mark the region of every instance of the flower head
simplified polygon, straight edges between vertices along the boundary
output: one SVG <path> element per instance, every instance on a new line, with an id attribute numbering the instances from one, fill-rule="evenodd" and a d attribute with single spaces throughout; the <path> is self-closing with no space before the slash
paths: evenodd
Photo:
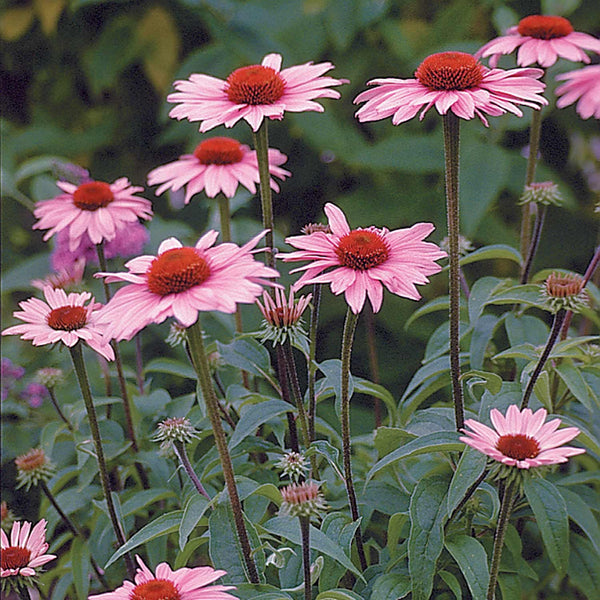
<path id="1" fill-rule="evenodd" d="M 264 118 L 282 119 L 285 111 L 295 112 L 312 111 L 323 112 L 323 107 L 314 100 L 320 98 L 340 98 L 339 92 L 329 88 L 348 82 L 321 75 L 335 67 L 329 62 L 315 64 L 311 62 L 281 70 L 282 58 L 280 54 L 267 54 L 260 65 L 245 66 L 235 70 L 224 80 L 202 74 L 192 74 L 188 80 L 175 81 L 174 87 L 178 91 L 167 96 L 167 101 L 180 104 L 171 110 L 170 117 L 180 119 L 186 118 L 191 121 L 200 121 L 200 131 L 204 132 L 219 125 L 231 127 L 241 119 L 245 119 L 254 131 L 258 130 Z"/>
<path id="2" fill-rule="evenodd" d="M 556 312 L 560 310 L 569 310 L 575 312 L 579 312 L 584 307 L 588 305 L 588 297 L 586 292 L 583 278 L 579 274 L 569 273 L 564 274 L 556 273 L 551 273 L 547 278 L 542 287 L 542 295 L 552 312 Z"/>
<path id="3" fill-rule="evenodd" d="M 60 180 L 56 185 L 64 192 L 54 198 L 38 202 L 33 213 L 38 220 L 34 225 L 33 229 L 48 229 L 43 238 L 45 242 L 55 234 L 63 230 L 68 230 L 69 250 L 75 251 L 86 233 L 93 244 L 110 241 L 116 237 L 117 231 L 132 223 L 137 223 L 139 218 L 147 220 L 152 217 L 151 202 L 134 194 L 144 189 L 136 186 L 131 186 L 127 178 L 120 178 L 112 184 L 99 181 L 89 181 L 78 186 Z"/>
<path id="4" fill-rule="evenodd" d="M 587 119 L 593 116 L 596 119 L 600 119 L 600 65 L 593 65 L 558 75 L 555 79 L 567 81 L 555 89 L 557 96 L 561 96 L 556 103 L 558 108 L 563 108 L 572 104 L 577 101 L 577 105 L 576 110 L 582 119 Z"/>
<path id="5" fill-rule="evenodd" d="M 161 449 L 169 448 L 174 441 L 178 441 L 185 444 L 190 443 L 194 438 L 198 438 L 198 432 L 187 418 L 181 417 L 172 417 L 166 419 L 158 424 L 156 432 L 152 439 L 161 442 Z"/>
<path id="6" fill-rule="evenodd" d="M 14 522 L 10 534 L 10 540 L 4 531 L 0 531 L 1 541 L 1 561 L 0 577 L 31 577 L 37 574 L 37 568 L 54 559 L 56 555 L 44 554 L 49 547 L 45 540 L 47 520 L 42 519 L 31 529 L 31 523 L 26 521 L 22 522 L 18 521 Z"/>
<path id="7" fill-rule="evenodd" d="M 55 471 L 55 466 L 46 455 L 42 448 L 34 448 L 25 454 L 17 457 L 14 462 L 17 468 L 17 476 L 18 488 L 26 486 L 27 492 L 33 484 L 34 487 L 41 481 L 47 482 L 51 478 Z"/>
<path id="8" fill-rule="evenodd" d="M 461 52 L 444 52 L 428 56 L 415 71 L 415 79 L 374 79 L 367 84 L 375 86 L 355 97 L 354 103 L 367 102 L 355 113 L 360 122 L 380 120 L 391 116 L 394 125 L 410 120 L 422 109 L 419 119 L 423 118 L 433 105 L 442 116 L 450 110 L 458 117 L 469 120 L 476 116 L 488 127 L 488 122 L 484 114 L 498 116 L 508 112 L 522 117 L 518 104 L 538 109 L 548 101 L 541 95 L 546 85 L 538 80 L 544 72 L 539 69 L 488 69 L 479 63 L 472 55 Z"/>
<path id="9" fill-rule="evenodd" d="M 590 63 L 590 59 L 583 50 L 589 50 L 600 54 L 600 40 L 590 35 L 575 31 L 572 25 L 566 18 L 559 16 L 537 15 L 530 15 L 520 20 L 519 25 L 508 28 L 506 35 L 493 39 L 477 51 L 475 58 L 490 57 L 489 65 L 495 67 L 501 55 L 510 54 L 518 48 L 517 64 L 523 67 L 537 63 L 544 68 L 552 66 L 559 57 L 576 62 Z"/>
<path id="10" fill-rule="evenodd" d="M 504 416 L 496 409 L 491 410 L 490 416 L 494 429 L 487 426 L 473 419 L 466 419 L 465 424 L 473 431 L 463 430 L 466 436 L 459 439 L 465 443 L 502 464 L 523 469 L 566 462 L 568 458 L 585 452 L 586 450 L 562 445 L 576 437 L 581 432 L 575 427 L 569 427 L 557 430 L 562 421 L 557 418 L 544 424 L 548 412 L 541 407 L 534 413 L 528 408 L 521 410 L 515 405 L 511 405 Z"/>
<path id="11" fill-rule="evenodd" d="M 518 204 L 524 204 L 533 203 L 541 205 L 551 205 L 560 206 L 562 202 L 561 195 L 558 186 L 551 181 L 544 182 L 534 182 L 526 186 Z"/>
<path id="12" fill-rule="evenodd" d="M 320 516 L 321 512 L 327 508 L 324 498 L 319 488 L 319 484 L 315 482 L 304 482 L 302 483 L 294 483 L 281 489 L 283 500 L 280 509 L 280 514 L 295 517 L 316 517 Z"/>
<path id="13" fill-rule="evenodd" d="M 36 382 L 30 382 L 25 387 L 21 393 L 21 397 L 33 408 L 37 408 L 42 405 L 43 401 L 49 397 L 48 389 L 40 383 Z"/>
<path id="14" fill-rule="evenodd" d="M 3 401 L 8 397 L 9 393 L 13 388 L 17 380 L 19 380 L 25 375 L 25 368 L 19 365 L 15 365 L 8 357 L 2 357 L 1 362 L 1 370 L 0 374 L 1 386 L 1 398 Z"/>
<path id="15" fill-rule="evenodd" d="M 336 295 L 344 292 L 347 303 L 355 314 L 361 311 L 368 296 L 374 311 L 380 311 L 383 299 L 383 287 L 400 296 L 416 300 L 421 297 L 414 284 L 428 284 L 427 276 L 442 271 L 435 261 L 447 255 L 434 244 L 422 240 L 433 231 L 434 225 L 427 223 L 418 223 L 407 229 L 391 230 L 372 227 L 351 230 L 344 214 L 337 206 L 327 203 L 324 209 L 329 221 L 331 233 L 319 231 L 306 235 L 290 237 L 285 241 L 301 250 L 278 256 L 285 261 L 311 261 L 306 265 L 298 268 L 291 272 L 305 271 L 293 288 L 313 283 L 331 283 L 331 290 Z"/>
<path id="16" fill-rule="evenodd" d="M 26 323 L 3 330 L 1 335 L 20 335 L 22 340 L 30 340 L 36 346 L 54 343 L 59 341 L 70 347 L 83 340 L 94 350 L 109 360 L 114 360 L 114 353 L 107 340 L 103 337 L 104 329 L 97 321 L 99 304 L 96 303 L 89 292 L 67 294 L 61 289 L 54 289 L 48 285 L 43 291 L 46 302 L 36 298 L 31 298 L 19 304 L 21 311 L 15 311 L 12 315 Z"/>
<path id="17" fill-rule="evenodd" d="M 74 259 L 73 263 L 61 267 L 54 273 L 52 273 L 43 279 L 36 279 L 31 281 L 31 285 L 36 288 L 42 290 L 49 285 L 54 288 L 71 289 L 79 286 L 82 282 L 85 269 L 85 258 L 79 257 Z"/>
<path id="18" fill-rule="evenodd" d="M 64 383 L 64 373 L 61 369 L 57 368 L 49 367 L 40 368 L 37 372 L 35 376 L 37 381 L 46 388 L 53 389 L 58 386 Z"/>
<path id="19" fill-rule="evenodd" d="M 294 482 L 298 482 L 299 478 L 304 476 L 308 469 L 307 461 L 304 455 L 293 451 L 285 453 L 276 466 L 282 470 L 282 477 L 287 476 Z"/>
<path id="20" fill-rule="evenodd" d="M 107 282 L 125 281 L 129 284 L 119 289 L 101 312 L 101 321 L 107 324 L 107 334 L 118 339 L 129 339 L 150 323 L 160 323 L 169 317 L 174 317 L 186 328 L 196 322 L 199 311 L 235 312 L 238 303 L 253 303 L 262 291 L 262 285 L 269 285 L 268 278 L 278 277 L 278 272 L 255 260 L 252 251 L 265 232 L 260 233 L 241 248 L 233 243 L 225 243 L 214 246 L 218 232 L 210 231 L 203 235 L 194 247 L 185 247 L 176 238 L 169 238 L 160 244 L 157 256 L 145 255 L 130 260 L 125 266 L 130 270 L 126 273 L 99 273 L 95 276 L 106 277 Z"/>
<path id="21" fill-rule="evenodd" d="M 188 204 L 192 196 L 204 190 L 205 194 L 212 199 L 220 192 L 230 199 L 234 196 L 240 183 L 254 195 L 260 180 L 257 154 L 246 145 L 227 137 L 214 137 L 205 140 L 198 145 L 192 154 L 185 154 L 176 161 L 156 168 L 148 174 L 148 185 L 161 184 L 155 193 L 159 195 L 168 189 L 176 191 L 186 185 L 185 204 Z M 270 175 L 283 179 L 292 174 L 279 166 L 286 162 L 287 156 L 275 149 L 268 149 Z M 279 191 L 278 184 L 271 178 L 270 183 L 272 190 Z"/>
<path id="22" fill-rule="evenodd" d="M 144 563 L 140 557 L 135 556 L 139 565 L 135 577 L 135 583 L 125 581 L 122 586 L 113 591 L 91 596 L 88 600 L 237 600 L 227 590 L 236 589 L 232 586 L 210 585 L 215 581 L 227 573 L 222 570 L 216 570 L 209 566 L 190 568 L 181 568 L 173 571 L 168 564 L 164 562 L 158 565 L 154 574 Z"/>

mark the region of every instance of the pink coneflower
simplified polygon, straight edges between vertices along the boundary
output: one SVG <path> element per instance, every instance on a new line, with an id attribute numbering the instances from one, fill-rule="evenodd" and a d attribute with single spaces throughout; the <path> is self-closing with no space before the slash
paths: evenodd
<path id="1" fill-rule="evenodd" d="M 1 561 L 0 578 L 18 576 L 30 577 L 37 574 L 37 568 L 56 558 L 56 555 L 44 554 L 49 547 L 45 540 L 47 520 L 42 519 L 31 529 L 31 522 L 23 522 L 17 521 L 13 523 L 9 539 L 5 532 L 0 530 L 1 542 Z"/>
<path id="2" fill-rule="evenodd" d="M 124 582 L 122 586 L 111 592 L 90 596 L 88 600 L 235 600 L 237 599 L 226 591 L 236 588 L 234 586 L 216 585 L 210 585 L 215 581 L 227 573 L 222 570 L 216 570 L 209 566 L 190 568 L 181 568 L 173 571 L 165 561 L 157 566 L 155 574 L 146 566 L 140 557 L 135 556 L 139 565 L 135 577 L 135 584 L 128 581 Z"/>
<path id="3" fill-rule="evenodd" d="M 380 229 L 373 227 L 351 230 L 344 214 L 337 206 L 327 203 L 324 209 L 329 221 L 331 233 L 319 231 L 306 235 L 287 238 L 286 241 L 300 251 L 279 255 L 285 261 L 312 261 L 308 264 L 291 272 L 306 271 L 293 287 L 297 288 L 310 283 L 330 283 L 333 294 L 345 293 L 346 300 L 355 315 L 362 310 L 367 294 L 375 313 L 380 310 L 383 298 L 383 286 L 387 287 L 394 294 L 416 300 L 421 297 L 415 285 L 429 282 L 427 276 L 441 271 L 441 267 L 434 261 L 447 255 L 434 244 L 422 240 L 434 230 L 434 225 L 427 223 L 418 223 L 409 228 L 390 231 L 386 228 Z"/>
<path id="4" fill-rule="evenodd" d="M 81 257 L 74 260 L 73 264 L 67 264 L 59 269 L 55 272 L 48 275 L 43 279 L 36 279 L 31 281 L 31 285 L 36 288 L 42 290 L 48 286 L 55 288 L 67 289 L 81 284 L 84 275 L 86 262 L 85 258 Z"/>
<path id="5" fill-rule="evenodd" d="M 556 77 L 557 80 L 565 80 L 568 81 L 555 89 L 557 96 L 563 96 L 558 99 L 556 104 L 558 108 L 563 108 L 577 101 L 576 111 L 584 120 L 593 117 L 600 120 L 600 65 L 592 65 L 581 69 L 561 74 Z"/>
<path id="6" fill-rule="evenodd" d="M 466 436 L 459 439 L 465 443 L 501 463 L 523 469 L 566 462 L 569 457 L 584 453 L 584 449 L 560 446 L 576 437 L 581 432 L 575 427 L 569 427 L 557 430 L 562 421 L 557 418 L 544 424 L 548 412 L 542 407 L 534 413 L 528 407 L 520 411 L 517 405 L 510 405 L 504 417 L 496 408 L 491 410 L 490 417 L 495 430 L 473 419 L 467 419 L 464 423 L 474 431 L 463 430 Z"/>
<path id="7" fill-rule="evenodd" d="M 176 161 L 156 168 L 148 174 L 148 185 L 162 184 L 155 193 L 159 195 L 168 189 L 176 191 L 186 185 L 185 204 L 188 204 L 192 196 L 203 190 L 208 197 L 212 198 L 221 193 L 231 199 L 235 194 L 239 184 L 247 188 L 252 194 L 256 193 L 256 187 L 260 180 L 256 151 L 251 150 L 248 146 L 228 137 L 213 137 L 205 140 L 198 145 L 192 154 L 184 154 Z M 269 149 L 269 168 L 271 175 L 283 179 L 292 174 L 279 166 L 286 162 L 287 156 L 275 149 Z M 270 185 L 273 190 L 280 191 L 277 183 L 271 178 Z"/>
<path id="8" fill-rule="evenodd" d="M 160 323 L 172 315 L 186 328 L 197 322 L 198 311 L 210 311 L 215 310 L 227 313 L 235 312 L 237 303 L 253 303 L 262 291 L 262 286 L 268 284 L 268 278 L 279 277 L 277 272 L 254 259 L 252 251 L 265 232 L 260 233 L 241 248 L 233 243 L 224 243 L 213 247 L 218 235 L 218 231 L 210 231 L 201 237 L 194 247 L 185 247 L 175 238 L 169 238 L 160 244 L 157 256 L 146 255 L 135 258 L 127 263 L 128 273 L 99 273 L 95 276 L 105 276 L 107 282 L 125 281 L 130 284 L 118 290 L 101 312 L 101 321 L 107 323 L 107 334 L 118 339 L 129 339 L 149 323 Z"/>
<path id="9" fill-rule="evenodd" d="M 281 70 L 282 57 L 278 54 L 267 54 L 260 65 L 247 66 L 235 70 L 224 80 L 201 74 L 192 74 L 188 80 L 176 81 L 174 85 L 178 91 L 167 96 L 167 101 L 181 104 L 171 110 L 170 116 L 179 120 L 186 118 L 191 121 L 200 121 L 200 131 L 204 132 L 219 125 L 231 127 L 241 119 L 245 119 L 254 131 L 258 130 L 264 118 L 282 119 L 284 112 L 323 111 L 323 107 L 313 100 L 320 98 L 339 98 L 341 93 L 328 87 L 347 83 L 347 80 L 321 76 L 335 67 L 329 62 L 315 64 L 311 62 Z"/>
<path id="10" fill-rule="evenodd" d="M 114 360 L 114 352 L 103 335 L 105 330 L 97 321 L 99 304 L 95 302 L 92 296 L 89 292 L 66 294 L 65 290 L 47 287 L 43 291 L 46 302 L 36 298 L 31 298 L 18 304 L 22 310 L 14 312 L 13 316 L 25 322 L 2 331 L 2 335 L 20 335 L 21 339 L 30 340 L 36 346 L 54 343 L 59 341 L 71 348 L 82 339 L 94 350 L 109 360 Z M 89 305 L 85 305 L 89 299 Z"/>
<path id="11" fill-rule="evenodd" d="M 538 109 L 548 101 L 541 95 L 546 85 L 538 80 L 544 73 L 539 69 L 488 69 L 479 63 L 472 55 L 461 52 L 442 52 L 427 57 L 416 70 L 414 79 L 375 79 L 367 83 L 378 87 L 363 92 L 355 98 L 354 103 L 367 102 L 355 113 L 360 122 L 380 120 L 391 116 L 394 125 L 410 120 L 421 110 L 420 119 L 422 119 L 433 105 L 442 116 L 450 110 L 459 117 L 468 120 L 476 116 L 488 127 L 488 122 L 484 115 L 498 116 L 508 112 L 522 116 L 519 104 Z"/>
<path id="12" fill-rule="evenodd" d="M 522 19 L 519 24 L 508 29 L 505 35 L 494 39 L 487 43 L 475 53 L 475 58 L 490 57 L 489 62 L 490 66 L 495 67 L 501 55 L 510 54 L 519 47 L 516 63 L 520 66 L 528 66 L 536 63 L 545 68 L 553 65 L 559 57 L 564 58 L 571 61 L 589 63 L 590 59 L 583 50 L 589 50 L 600 54 L 600 40 L 588 34 L 574 31 L 572 24 L 566 18 L 558 16 L 531 15 Z"/>
<path id="13" fill-rule="evenodd" d="M 62 181 L 57 181 L 57 186 L 64 192 L 52 199 L 37 202 L 34 214 L 39 220 L 32 228 L 37 229 L 48 229 L 43 239 L 46 241 L 61 230 L 67 229 L 69 233 L 69 250 L 74 251 L 86 232 L 93 244 L 97 244 L 114 239 L 118 230 L 131 223 L 137 222 L 139 217 L 146 220 L 152 217 L 151 202 L 143 198 L 134 195 L 144 188 L 131 186 L 127 178 L 120 178 L 112 184 L 99 181 L 89 181 L 78 186 Z"/>

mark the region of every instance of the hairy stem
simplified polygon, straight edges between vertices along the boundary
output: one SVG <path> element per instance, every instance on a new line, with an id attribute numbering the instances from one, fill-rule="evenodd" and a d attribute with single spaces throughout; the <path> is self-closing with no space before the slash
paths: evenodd
<path id="1" fill-rule="evenodd" d="M 309 354 L 308 377 L 308 399 L 309 403 L 308 418 L 309 438 L 311 442 L 315 440 L 316 434 L 316 430 L 315 426 L 317 401 L 316 400 L 316 356 L 317 336 L 319 313 L 322 289 L 320 284 L 313 284 L 312 305 L 309 338 Z"/>
<path id="2" fill-rule="evenodd" d="M 526 284 L 528 280 L 535 255 L 537 251 L 541 237 L 541 233 L 547 212 L 547 206 L 544 205 L 538 209 L 532 237 L 521 277 L 521 284 Z"/>
<path id="3" fill-rule="evenodd" d="M 301 531 L 302 541 L 303 568 L 304 574 L 304 596 L 305 600 L 312 600 L 312 590 L 310 565 L 311 567 L 310 558 L 310 521 L 309 517 L 299 517 Z"/>
<path id="4" fill-rule="evenodd" d="M 266 244 L 267 250 L 265 258 L 265 262 L 270 268 L 275 266 L 273 233 L 274 227 L 273 218 L 272 195 L 270 184 L 270 178 L 268 148 L 268 120 L 264 119 L 257 132 L 253 132 L 255 151 L 256 149 L 259 168 L 260 186 L 260 191 L 263 227 L 267 229 L 266 240 Z"/>
<path id="5" fill-rule="evenodd" d="M 69 420 L 65 415 L 62 410 L 57 400 L 54 392 L 54 388 L 47 388 L 48 390 L 51 401 L 60 418 L 64 422 L 71 433 L 75 432 L 73 426 Z"/>
<path id="6" fill-rule="evenodd" d="M 184 443 L 176 439 L 173 443 L 175 452 L 191 481 L 198 492 L 210 501 L 211 499 L 209 495 L 206 491 L 197 475 L 196 474 L 190 461 Z"/>

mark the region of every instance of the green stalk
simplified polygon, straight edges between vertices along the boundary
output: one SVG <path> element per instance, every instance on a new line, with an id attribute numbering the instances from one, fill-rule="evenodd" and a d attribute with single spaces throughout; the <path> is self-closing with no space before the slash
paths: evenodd
<path id="1" fill-rule="evenodd" d="M 349 382 L 350 376 L 350 364 L 353 340 L 358 319 L 358 315 L 353 313 L 350 307 L 348 307 L 344 326 L 341 355 L 341 421 L 342 445 L 345 483 L 353 521 L 358 521 L 359 515 L 357 500 L 353 480 L 351 460 L 350 410 Z M 363 571 L 367 569 L 367 563 L 362 541 L 361 529 L 359 525 L 355 534 L 355 540 L 360 564 Z"/>
<path id="2" fill-rule="evenodd" d="M 210 501 L 211 499 L 209 495 L 206 491 L 197 475 L 196 474 L 190 461 L 184 443 L 176 439 L 173 443 L 175 452 L 191 481 L 198 492 Z"/>
<path id="3" fill-rule="evenodd" d="M 227 444 L 226 437 L 220 419 L 218 401 L 212 383 L 209 364 L 204 345 L 199 317 L 195 324 L 187 329 L 189 348 L 193 366 L 196 371 L 206 406 L 207 412 L 211 422 L 215 442 L 219 455 L 233 514 L 234 521 L 246 567 L 247 575 L 251 583 L 258 584 L 259 578 L 243 516 L 242 507 L 236 487 L 233 467 Z"/>
<path id="4" fill-rule="evenodd" d="M 449 310 L 450 330 L 450 364 L 456 429 L 460 431 L 464 426 L 464 405 L 462 389 L 460 378 L 460 349 L 459 345 L 460 337 L 459 327 L 460 323 L 460 279 L 459 256 L 459 134 L 460 119 L 450 110 L 443 118 L 444 145 L 445 155 L 445 175 L 449 248 L 449 286 L 450 306 Z"/>
<path id="5" fill-rule="evenodd" d="M 232 240 L 231 229 L 231 220 L 229 198 L 222 193 L 216 194 L 219 207 L 222 242 L 229 242 Z"/>
<path id="6" fill-rule="evenodd" d="M 311 442 L 315 440 L 316 434 L 315 428 L 316 416 L 316 374 L 317 370 L 316 363 L 316 355 L 317 335 L 319 312 L 321 297 L 321 284 L 313 284 L 312 306 L 309 339 L 309 354 L 308 377 L 308 395 L 309 403 L 308 418 L 309 438 Z"/>
<path id="7" fill-rule="evenodd" d="M 312 592 L 310 564 L 310 521 L 309 517 L 304 517 L 300 516 L 299 518 L 302 538 L 303 563 L 304 579 L 304 600 L 312 600 Z"/>
<path id="8" fill-rule="evenodd" d="M 108 470 L 106 465 L 98 423 L 82 351 L 81 343 L 79 342 L 69 349 L 74 367 L 83 398 L 89 422 L 100 475 L 100 479 L 111 523 L 119 546 L 123 546 L 125 542 L 125 536 L 117 516 L 110 489 Z M 129 576 L 133 578 L 135 570 L 131 556 L 126 552 L 125 559 Z"/>
<path id="9" fill-rule="evenodd" d="M 69 420 L 65 415 L 62 410 L 57 400 L 54 392 L 54 388 L 47 388 L 48 390 L 51 401 L 60 418 L 64 422 L 71 433 L 75 432 L 73 426 Z"/>
<path id="10" fill-rule="evenodd" d="M 541 238 L 541 234 L 547 211 L 547 206 L 543 205 L 542 207 L 538 207 L 533 233 L 523 270 L 520 282 L 522 285 L 527 283 L 535 255 Z"/>

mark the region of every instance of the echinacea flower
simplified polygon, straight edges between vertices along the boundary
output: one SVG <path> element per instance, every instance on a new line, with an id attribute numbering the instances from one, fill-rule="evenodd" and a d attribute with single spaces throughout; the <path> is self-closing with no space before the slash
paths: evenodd
<path id="1" fill-rule="evenodd" d="M 281 489 L 283 500 L 280 509 L 280 514 L 285 516 L 288 515 L 294 517 L 319 517 L 321 513 L 327 506 L 319 487 L 319 483 L 315 482 L 303 482 L 301 483 L 294 483 Z"/>
<path id="2" fill-rule="evenodd" d="M 21 339 L 30 340 L 36 346 L 61 342 L 71 348 L 81 340 L 85 342 L 94 350 L 109 360 L 114 360 L 114 352 L 104 336 L 104 329 L 97 321 L 99 304 L 95 302 L 92 296 L 89 292 L 66 294 L 65 290 L 48 287 L 43 290 L 46 302 L 36 298 L 31 298 L 18 304 L 22 311 L 15 311 L 12 315 L 26 323 L 14 326 L 2 331 L 2 335 L 20 335 Z"/>
<path id="3" fill-rule="evenodd" d="M 568 19 L 560 16 L 538 15 L 530 15 L 520 20 L 519 24 L 508 29 L 505 35 L 496 38 L 487 43 L 475 53 L 475 58 L 490 57 L 489 61 L 490 67 L 495 67 L 501 55 L 511 54 L 518 47 L 517 64 L 522 67 L 538 63 L 543 68 L 552 66 L 559 57 L 575 62 L 589 63 L 590 59 L 584 50 L 600 53 L 600 40 L 586 33 L 576 32 Z"/>
<path id="4" fill-rule="evenodd" d="M 563 108 L 572 104 L 577 101 L 576 111 L 582 119 L 587 119 L 593 117 L 600 120 L 600 65 L 592 65 L 584 68 L 558 75 L 555 79 L 567 82 L 557 87 L 555 91 L 557 96 L 562 96 L 557 100 L 556 104 L 558 108 Z"/>
<path id="5" fill-rule="evenodd" d="M 427 57 L 416 70 L 414 79 L 383 78 L 373 80 L 367 83 L 376 87 L 363 92 L 355 98 L 354 103 L 367 102 L 355 113 L 360 122 L 380 120 L 391 116 L 394 125 L 410 120 L 422 109 L 419 119 L 423 118 L 433 105 L 442 116 L 450 110 L 458 117 L 468 120 L 478 116 L 486 127 L 489 123 L 483 113 L 496 116 L 509 112 L 522 117 L 518 104 L 538 109 L 548 101 L 541 95 L 546 85 L 538 80 L 544 73 L 539 69 L 488 69 L 479 63 L 472 55 L 461 52 L 442 52 Z"/>
<path id="6" fill-rule="evenodd" d="M 155 574 L 146 566 L 140 556 L 135 556 L 139 565 L 134 578 L 135 583 L 124 581 L 122 586 L 113 591 L 90 596 L 88 600 L 233 600 L 237 599 L 226 591 L 236 588 L 234 586 L 216 585 L 211 585 L 215 581 L 227 573 L 222 570 L 216 570 L 209 566 L 190 568 L 185 567 L 173 571 L 165 561 L 156 567 Z"/>
<path id="7" fill-rule="evenodd" d="M 211 230 L 202 236 L 194 247 L 183 246 L 177 238 L 169 238 L 160 244 L 157 256 L 145 255 L 130 260 L 125 266 L 130 270 L 126 273 L 97 273 L 96 277 L 105 277 L 108 283 L 124 281 L 129 284 L 119 289 L 103 309 L 100 318 L 107 326 L 107 334 L 117 339 L 129 339 L 150 323 L 161 323 L 169 317 L 174 317 L 187 328 L 196 322 L 199 311 L 217 311 L 234 314 L 238 303 L 253 303 L 262 292 L 262 286 L 269 284 L 268 279 L 278 277 L 278 272 L 255 260 L 252 251 L 265 232 L 260 233 L 242 247 L 232 243 L 224 243 L 214 246 L 219 232 Z"/>
<path id="8" fill-rule="evenodd" d="M 21 487 L 25 486 L 27 492 L 31 486 L 36 486 L 41 481 L 47 483 L 55 472 L 56 468 L 54 464 L 47 456 L 42 448 L 34 448 L 25 454 L 18 456 L 15 460 L 15 464 L 17 468 L 17 489 Z"/>
<path id="9" fill-rule="evenodd" d="M 82 283 L 85 270 L 86 259 L 82 257 L 78 257 L 73 263 L 61 267 L 55 272 L 48 275 L 43 279 L 35 279 L 30 282 L 33 287 L 42 290 L 48 286 L 55 288 L 68 289 L 75 287 Z"/>
<path id="10" fill-rule="evenodd" d="M 200 131 L 204 132 L 219 125 L 231 127 L 241 119 L 246 120 L 253 130 L 257 131 L 265 118 L 282 119 L 284 112 L 323 111 L 323 107 L 314 100 L 318 98 L 340 98 L 340 92 L 329 88 L 348 82 L 344 80 L 321 76 L 335 67 L 329 62 L 314 64 L 310 62 L 281 70 L 282 56 L 278 54 L 267 54 L 261 64 L 242 67 L 235 70 L 224 80 L 202 74 L 192 74 L 188 80 L 175 81 L 174 86 L 177 91 L 167 97 L 168 102 L 180 103 L 169 112 L 170 117 L 180 120 L 185 118 L 193 122 L 200 121 Z"/>
<path id="11" fill-rule="evenodd" d="M 148 220 L 152 215 L 151 203 L 147 199 L 136 196 L 143 188 L 131 185 L 127 178 L 121 178 L 110 184 L 99 181 L 89 181 L 78 186 L 59 180 L 56 185 L 64 192 L 54 198 L 36 203 L 34 214 L 38 221 L 34 224 L 33 229 L 48 229 L 43 238 L 45 242 L 56 233 L 66 229 L 69 235 L 69 249 L 74 252 L 85 233 L 94 245 L 114 239 L 118 230 L 141 219 Z"/>
<path id="12" fill-rule="evenodd" d="M 535 413 L 527 407 L 521 411 L 517 405 L 510 405 L 504 417 L 496 408 L 491 410 L 490 417 L 494 430 L 474 419 L 466 419 L 465 424 L 473 431 L 463 430 L 466 436 L 459 439 L 465 443 L 501 463 L 523 469 L 566 462 L 569 457 L 584 453 L 584 449 L 561 445 L 576 437 L 581 432 L 575 427 L 568 427 L 558 430 L 561 420 L 557 418 L 545 423 L 547 411 L 541 407 Z"/>
<path id="13" fill-rule="evenodd" d="M 49 547 L 45 540 L 47 522 L 43 518 L 32 529 L 30 521 L 17 521 L 13 523 L 10 535 L 10 541 L 4 531 L 0 531 L 1 540 L 0 577 L 13 577 L 17 576 L 32 577 L 38 573 L 37 568 L 56 558 L 56 555 L 44 554 Z"/>
<path id="14" fill-rule="evenodd" d="M 353 312 L 357 314 L 362 310 L 367 294 L 375 313 L 380 310 L 383 298 L 383 287 L 400 296 L 416 300 L 421 297 L 414 284 L 428 284 L 427 276 L 442 271 L 435 261 L 447 255 L 434 244 L 422 240 L 434 230 L 434 225 L 427 223 L 418 223 L 407 229 L 391 230 L 372 227 L 351 230 L 343 212 L 331 202 L 323 208 L 329 220 L 331 234 L 320 231 L 307 235 L 290 237 L 285 240 L 300 251 L 278 255 L 285 261 L 311 261 L 307 265 L 297 268 L 291 272 L 306 271 L 294 285 L 295 289 L 311 283 L 331 283 L 331 291 L 337 295 L 344 292 L 346 300 Z"/>
<path id="15" fill-rule="evenodd" d="M 148 185 L 161 184 L 155 193 L 159 195 L 168 189 L 177 191 L 186 185 L 185 204 L 188 204 L 192 196 L 202 191 L 210 198 L 214 198 L 220 192 L 230 199 L 234 196 L 240 183 L 254 195 L 260 180 L 257 156 L 256 152 L 234 139 L 226 137 L 214 137 L 205 140 L 198 145 L 192 154 L 182 155 L 178 160 L 156 168 L 148 174 Z M 292 174 L 279 166 L 286 162 L 287 156 L 275 149 L 268 149 L 270 175 L 283 179 Z M 280 191 L 277 184 L 271 177 L 270 185 L 273 190 Z"/>
<path id="16" fill-rule="evenodd" d="M 577 313 L 589 305 L 589 299 L 586 291 L 584 278 L 577 274 L 573 273 L 556 273 L 552 272 L 547 278 L 543 284 L 542 289 L 542 298 L 547 304 L 550 310 L 555 313 L 561 310 L 568 310 Z"/>

